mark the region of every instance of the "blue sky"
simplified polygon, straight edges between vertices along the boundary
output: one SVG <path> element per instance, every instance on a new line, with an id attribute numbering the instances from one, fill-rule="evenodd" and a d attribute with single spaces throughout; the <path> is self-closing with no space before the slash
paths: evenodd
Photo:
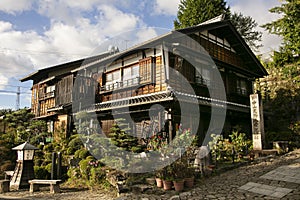
<path id="1" fill-rule="evenodd" d="M 22 86 L 21 91 L 21 100 L 20 107 L 30 107 L 30 92 L 31 82 L 22 83 L 17 80 L 39 69 L 65 62 L 86 57 L 92 54 L 96 48 L 108 38 L 114 38 L 114 36 L 119 34 L 123 36 L 112 40 L 115 45 L 132 45 L 133 38 L 128 34 L 123 33 L 129 30 L 135 30 L 136 37 L 135 42 L 141 42 L 145 39 L 148 39 L 167 31 L 173 29 L 173 21 L 176 17 L 177 9 L 180 0 L 85 0 L 81 1 L 67 0 L 45 0 L 41 1 L 27 0 L 0 0 L 0 7 L 0 91 L 17 91 L 17 86 Z M 268 12 L 269 9 L 280 4 L 279 0 L 228 0 L 227 2 L 232 11 L 240 12 L 251 17 L 257 21 L 259 25 L 269 22 L 278 18 L 278 16 Z M 263 42 L 264 47 L 260 49 L 260 53 L 267 53 L 279 47 L 280 41 L 278 37 L 263 32 Z M 6 93 L 0 92 L 0 109 L 5 108 L 10 108 L 14 109 L 16 105 L 16 94 L 12 93 Z"/>

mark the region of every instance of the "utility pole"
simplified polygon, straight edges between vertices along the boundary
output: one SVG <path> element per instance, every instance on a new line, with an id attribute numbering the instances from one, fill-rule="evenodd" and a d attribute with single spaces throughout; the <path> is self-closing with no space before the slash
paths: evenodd
<path id="1" fill-rule="evenodd" d="M 20 92 L 21 94 L 20 90 L 20 86 L 17 87 L 17 93 L 16 91 L 17 96 L 16 101 L 16 110 L 19 110 L 20 104 Z"/>

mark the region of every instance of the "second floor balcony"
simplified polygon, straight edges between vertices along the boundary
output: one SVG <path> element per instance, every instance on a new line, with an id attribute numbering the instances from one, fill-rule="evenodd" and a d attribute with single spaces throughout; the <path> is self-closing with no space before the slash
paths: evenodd
<path id="1" fill-rule="evenodd" d="M 140 83 L 140 77 L 137 77 L 133 78 L 121 81 L 117 81 L 114 83 L 109 83 L 101 87 L 100 88 L 100 95 L 101 93 L 110 92 L 115 90 L 124 89 L 122 88 L 127 88 L 139 85 Z"/>
<path id="2" fill-rule="evenodd" d="M 39 100 L 44 100 L 50 98 L 54 98 L 55 96 L 55 91 L 51 91 L 51 92 L 44 93 L 40 93 L 39 96 Z"/>

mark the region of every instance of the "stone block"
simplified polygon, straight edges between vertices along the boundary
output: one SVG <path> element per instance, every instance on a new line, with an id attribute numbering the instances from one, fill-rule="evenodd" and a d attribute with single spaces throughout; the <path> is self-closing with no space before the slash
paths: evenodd
<path id="1" fill-rule="evenodd" d="M 9 192 L 10 182 L 9 180 L 0 180 L 0 193 L 2 193 Z"/>

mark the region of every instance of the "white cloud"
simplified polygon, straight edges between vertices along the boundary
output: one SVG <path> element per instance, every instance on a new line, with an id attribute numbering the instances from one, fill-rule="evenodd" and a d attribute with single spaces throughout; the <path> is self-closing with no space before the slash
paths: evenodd
<path id="1" fill-rule="evenodd" d="M 269 1 L 261 0 L 253 0 L 251 1 L 237 1 L 232 5 L 230 5 L 232 11 L 239 12 L 246 16 L 251 16 L 258 24 L 260 26 L 264 24 L 268 23 L 279 18 L 281 16 L 279 15 L 270 13 L 269 10 L 270 9 L 281 4 L 278 0 L 267 0 Z M 260 52 L 264 54 L 277 49 L 281 43 L 281 39 L 278 36 L 269 34 L 269 33 L 262 28 L 258 27 L 257 30 L 261 31 L 263 33 L 262 42 L 263 46 L 264 47 L 260 48 Z"/>
<path id="2" fill-rule="evenodd" d="M 69 7 L 75 9 L 85 10 L 89 10 L 93 9 L 94 6 L 98 4 L 100 4 L 104 2 L 103 0 L 86 0 L 82 1 L 66 0 L 61 0 L 60 3 L 64 3 Z"/>
<path id="3" fill-rule="evenodd" d="M 9 80 L 8 79 L 5 75 L 1 74 L 0 75 L 0 89 L 4 89 L 5 87 L 5 85 L 7 85 Z"/>
<path id="4" fill-rule="evenodd" d="M 166 15 L 176 15 L 178 10 L 178 6 L 180 2 L 180 0 L 155 0 L 154 9 L 155 14 Z"/>
<path id="5" fill-rule="evenodd" d="M 138 31 L 136 35 L 137 37 L 137 43 L 140 43 L 158 36 L 158 33 L 157 33 L 155 28 L 145 28 L 138 30 Z"/>
<path id="6" fill-rule="evenodd" d="M 106 5 L 102 5 L 98 7 L 99 15 L 97 16 L 98 24 L 101 28 L 104 34 L 114 34 L 131 29 L 135 28 L 139 25 L 140 21 L 139 17 L 129 13 L 125 13 L 119 10 L 114 7 Z"/>
<path id="7" fill-rule="evenodd" d="M 0 56 L 1 64 L 0 77 L 6 77 L 6 79 L 1 79 L 7 84 L 10 80 L 20 78 L 38 69 L 81 58 L 91 55 L 92 51 L 96 48 L 107 38 L 111 37 L 127 30 L 131 30 L 144 25 L 140 18 L 132 14 L 123 12 L 112 6 L 106 5 L 99 5 L 95 10 L 95 18 L 93 22 L 88 18 L 85 18 L 83 14 L 80 10 L 76 11 L 72 11 L 67 5 L 59 7 L 46 0 L 40 3 L 39 12 L 49 17 L 51 23 L 49 28 L 40 34 L 35 31 L 20 31 L 16 30 L 12 23 L 0 21 Z M 90 9 L 87 4 L 81 9 Z M 98 1 L 94 0 L 89 2 L 92 4 Z M 56 18 L 52 17 L 57 13 Z M 77 15 L 75 18 L 75 12 Z"/>
<path id="8" fill-rule="evenodd" d="M 34 1 L 35 0 L 1 0 L 0 3 L 0 11 L 2 11 L 11 14 L 15 14 L 16 12 L 20 12 L 31 9 L 32 5 Z"/>
<path id="9" fill-rule="evenodd" d="M 12 29 L 12 24 L 8 22 L 0 21 L 0 32 L 3 32 L 8 31 Z"/>

